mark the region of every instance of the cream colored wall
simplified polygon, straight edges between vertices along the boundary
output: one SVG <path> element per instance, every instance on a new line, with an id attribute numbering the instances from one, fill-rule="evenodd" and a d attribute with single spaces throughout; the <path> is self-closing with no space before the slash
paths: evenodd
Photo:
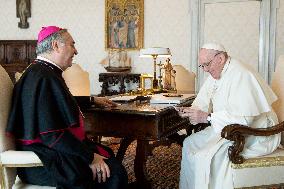
<path id="1" fill-rule="evenodd" d="M 231 56 L 237 57 L 242 61 L 249 64 L 257 70 L 258 68 L 257 61 L 258 63 L 258 50 L 259 40 L 258 40 L 260 27 L 258 22 L 260 10 L 260 3 L 256 1 L 250 1 L 246 2 L 222 3 L 213 4 L 209 4 L 206 8 L 205 31 L 205 41 L 211 41 L 213 40 L 221 42 L 225 46 Z M 280 55 L 284 53 L 284 0 L 280 0 L 277 17 L 276 45 L 276 64 Z M 224 29 L 222 31 L 220 28 L 221 25 Z"/>
<path id="2" fill-rule="evenodd" d="M 16 0 L 0 0 L 0 40 L 9 39 L 36 39 L 41 26 L 52 25 L 57 25 L 68 29 L 76 41 L 76 46 L 79 53 L 75 59 L 76 63 L 80 64 L 83 68 L 90 73 L 91 85 L 91 93 L 96 94 L 100 93 L 100 84 L 98 81 L 98 74 L 106 71 L 99 63 L 107 54 L 104 48 L 104 28 L 105 0 L 31 0 L 32 17 L 28 19 L 30 26 L 27 30 L 18 28 L 19 18 L 16 18 Z M 149 47 L 156 46 L 169 47 L 173 53 L 172 62 L 175 64 L 181 64 L 189 70 L 190 33 L 188 5 L 188 0 L 180 0 L 176 1 L 168 0 L 145 0 L 144 29 L 144 46 Z M 138 51 L 132 51 L 131 55 L 133 62 L 132 73 L 153 73 L 153 64 L 151 59 L 142 59 L 138 57 Z"/>
<path id="3" fill-rule="evenodd" d="M 208 4 L 205 8 L 205 21 L 204 42 L 216 41 L 220 42 L 224 45 L 227 50 L 229 55 L 236 57 L 243 62 L 249 64 L 257 70 L 258 70 L 259 33 L 260 26 L 259 28 L 260 3 L 256 1 L 250 1 L 246 2 L 240 2 L 224 3 Z"/>
<path id="4" fill-rule="evenodd" d="M 63 27 L 68 28 L 76 42 L 76 46 L 79 52 L 75 60 L 79 64 L 90 73 L 91 85 L 91 93 L 96 94 L 100 93 L 100 84 L 98 81 L 98 74 L 106 71 L 99 63 L 107 54 L 104 48 L 104 26 L 105 0 L 31 0 L 32 10 L 32 17 L 28 19 L 30 26 L 27 30 L 18 28 L 19 18 L 16 18 L 16 0 L 0 0 L 0 40 L 15 39 L 36 39 L 41 26 L 52 25 L 57 25 Z M 156 46 L 169 47 L 173 53 L 172 64 L 182 64 L 186 69 L 190 70 L 190 23 L 189 4 L 191 0 L 144 0 L 145 7 L 144 8 L 145 13 L 144 26 L 144 47 L 151 47 Z M 280 7 L 278 13 L 278 24 L 276 44 L 277 48 L 277 58 L 280 54 L 284 54 L 284 0 L 280 0 Z M 138 51 L 132 51 L 131 56 L 133 61 L 132 68 L 132 73 L 152 73 L 153 67 L 151 59 L 142 59 L 138 57 Z M 239 34 L 243 33 L 240 30 Z"/>
<path id="5" fill-rule="evenodd" d="M 279 58 L 280 55 L 284 55 L 284 0 L 280 0 L 280 7 L 278 11 L 277 20 L 277 26 L 276 37 L 277 35 L 276 42 L 276 63 Z"/>

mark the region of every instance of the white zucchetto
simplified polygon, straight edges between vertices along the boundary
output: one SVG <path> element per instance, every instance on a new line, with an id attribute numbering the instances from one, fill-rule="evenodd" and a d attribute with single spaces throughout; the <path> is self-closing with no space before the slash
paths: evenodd
<path id="1" fill-rule="evenodd" d="M 211 50 L 215 50 L 219 51 L 226 52 L 226 50 L 223 45 L 215 43 L 208 43 L 204 44 L 201 48 Z"/>

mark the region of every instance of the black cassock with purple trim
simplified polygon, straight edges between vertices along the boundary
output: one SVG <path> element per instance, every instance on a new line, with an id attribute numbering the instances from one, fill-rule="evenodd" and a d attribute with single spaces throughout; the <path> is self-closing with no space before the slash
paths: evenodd
<path id="1" fill-rule="evenodd" d="M 45 167 L 40 167 L 18 168 L 18 174 L 23 182 L 39 185 L 52 186 L 59 188 L 78 189 L 101 188 L 126 188 L 127 180 L 127 175 L 125 169 L 115 158 L 111 149 L 91 141 L 84 137 L 83 122 L 80 111 L 75 99 L 71 94 L 62 77 L 62 70 L 50 63 L 37 59 L 34 63 L 29 66 L 20 79 L 15 85 L 13 95 L 11 110 L 6 131 L 8 135 L 15 136 L 16 142 L 17 150 L 33 151 L 39 156 Z M 105 183 L 101 184 L 93 180 L 92 172 L 89 166 L 93 160 L 94 152 L 107 157 L 106 162 L 110 166 L 111 176 Z"/>

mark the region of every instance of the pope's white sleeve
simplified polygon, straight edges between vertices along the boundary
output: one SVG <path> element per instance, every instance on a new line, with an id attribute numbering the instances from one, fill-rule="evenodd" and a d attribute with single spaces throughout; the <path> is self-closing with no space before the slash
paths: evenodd
<path id="1" fill-rule="evenodd" d="M 231 124 L 235 124 L 250 125 L 253 121 L 254 117 L 250 116 L 238 116 L 232 115 L 225 111 L 221 111 L 217 112 L 211 113 L 211 124 L 216 133 L 220 133 L 225 126 Z"/>

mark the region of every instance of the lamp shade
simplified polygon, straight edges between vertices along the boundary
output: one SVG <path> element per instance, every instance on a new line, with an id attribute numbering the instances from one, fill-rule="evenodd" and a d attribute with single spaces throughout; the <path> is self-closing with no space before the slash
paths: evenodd
<path id="1" fill-rule="evenodd" d="M 140 57 L 152 57 L 154 56 L 159 57 L 157 56 L 162 57 L 170 57 L 171 55 L 170 49 L 169 48 L 157 47 L 150 47 L 152 48 L 141 49 L 140 52 Z"/>

